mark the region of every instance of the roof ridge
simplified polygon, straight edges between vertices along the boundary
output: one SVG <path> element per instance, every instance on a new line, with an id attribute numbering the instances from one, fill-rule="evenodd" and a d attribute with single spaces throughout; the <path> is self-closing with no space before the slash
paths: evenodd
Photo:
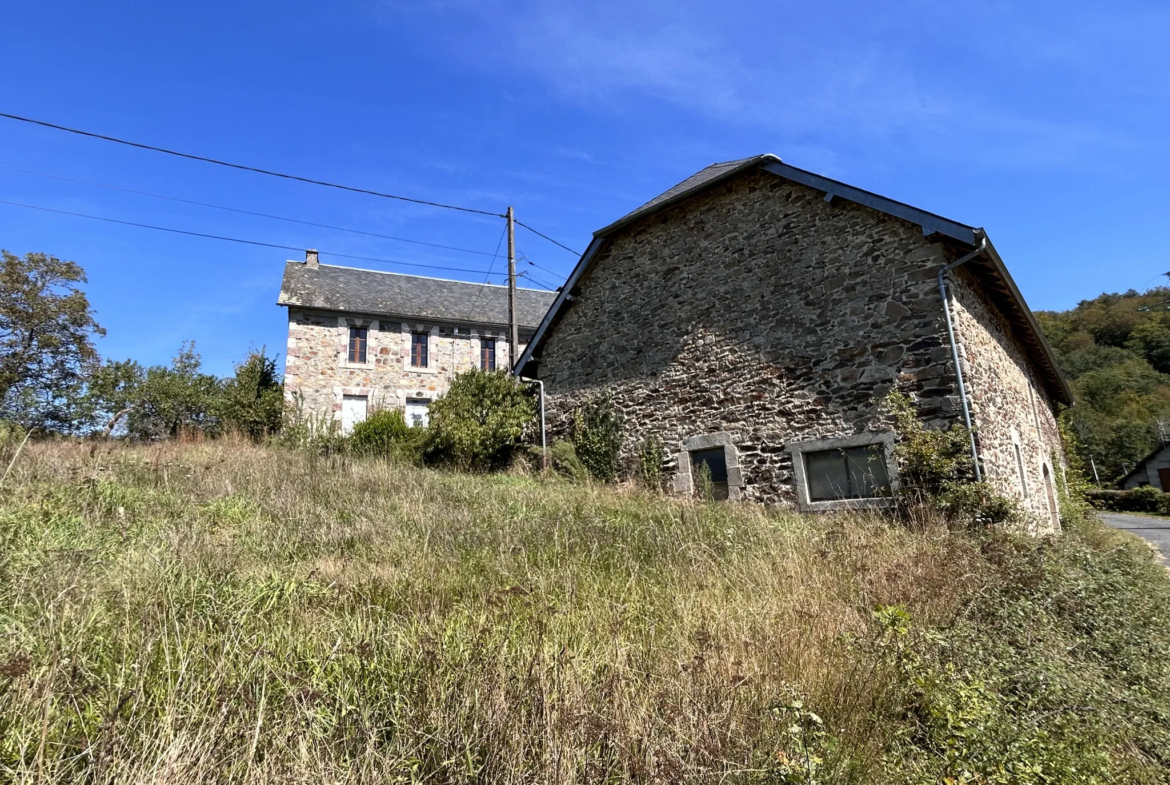
<path id="1" fill-rule="evenodd" d="M 345 265 L 337 265 L 320 263 L 318 268 L 328 268 L 349 270 L 423 280 L 427 280 L 478 287 L 507 288 L 507 285 L 501 284 L 479 283 L 432 276 L 426 276 L 365 268 L 352 267 Z M 548 290 L 517 286 L 517 291 L 525 291 L 555 295 L 557 290 Z M 296 260 L 286 260 L 286 266 L 291 265 L 304 266 L 304 262 Z"/>

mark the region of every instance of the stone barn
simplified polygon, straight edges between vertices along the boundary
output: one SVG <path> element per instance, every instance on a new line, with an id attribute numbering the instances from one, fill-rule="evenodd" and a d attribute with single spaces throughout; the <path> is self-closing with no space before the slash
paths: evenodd
<path id="1" fill-rule="evenodd" d="M 813 511 L 885 506 L 898 478 L 891 456 L 893 437 L 878 417 L 878 401 L 893 388 L 909 393 L 930 425 L 970 422 L 975 436 L 971 444 L 983 477 L 1002 493 L 1016 498 L 1047 529 L 1059 528 L 1055 483 L 1064 462 L 1056 421 L 1058 407 L 1071 404 L 1071 392 L 1032 313 L 984 231 L 762 156 L 710 166 L 596 233 L 518 362 L 517 373 L 544 381 L 555 423 L 580 402 L 606 391 L 624 417 L 627 462 L 645 439 L 655 436 L 667 449 L 671 488 L 690 494 L 700 466 L 709 471 L 716 490 L 729 498 L 782 504 Z"/>

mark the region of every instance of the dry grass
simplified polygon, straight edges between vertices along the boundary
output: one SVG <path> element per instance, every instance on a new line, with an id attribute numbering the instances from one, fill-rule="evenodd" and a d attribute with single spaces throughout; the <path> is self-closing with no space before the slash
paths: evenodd
<path id="1" fill-rule="evenodd" d="M 752 507 L 679 503 L 634 491 L 584 487 L 530 478 L 444 474 L 374 461 L 332 462 L 293 452 L 224 441 L 136 448 L 62 444 L 29 445 L 0 492 L 0 771 L 16 782 L 414 782 L 783 781 L 776 767 L 792 740 L 774 709 L 800 696 L 841 742 L 824 764 L 824 782 L 876 782 L 893 723 L 888 698 L 895 673 L 876 645 L 875 606 L 901 604 L 924 626 L 943 624 L 991 579 L 972 541 L 938 527 L 906 528 L 867 516 L 803 517 Z"/>

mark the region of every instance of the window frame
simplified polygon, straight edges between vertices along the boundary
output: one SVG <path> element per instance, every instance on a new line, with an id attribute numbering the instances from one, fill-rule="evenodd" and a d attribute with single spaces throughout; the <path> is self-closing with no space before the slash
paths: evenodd
<path id="1" fill-rule="evenodd" d="M 895 435 L 891 432 L 868 432 L 842 437 L 792 442 L 784 448 L 792 459 L 793 477 L 798 507 L 803 512 L 824 512 L 842 510 L 889 508 L 894 502 L 892 496 L 885 496 L 822 500 L 811 500 L 806 454 L 881 445 L 891 494 L 898 490 L 898 473 L 893 451 Z"/>
<path id="2" fill-rule="evenodd" d="M 484 371 L 494 371 L 498 368 L 497 357 L 497 339 L 493 337 L 482 337 L 480 340 L 480 369 Z M 489 365 L 486 361 L 485 353 L 490 350 L 491 361 Z"/>
<path id="3" fill-rule="evenodd" d="M 689 496 L 694 494 L 693 453 L 719 448 L 723 449 L 727 476 L 727 501 L 737 501 L 741 499 L 744 482 L 742 470 L 739 464 L 737 450 L 735 446 L 736 435 L 729 432 L 715 432 L 683 438 L 679 444 L 679 452 L 675 454 L 676 471 L 671 480 L 671 488 L 673 492 Z"/>
<path id="4" fill-rule="evenodd" d="M 369 351 L 369 336 L 370 330 L 369 326 L 365 326 L 354 324 L 348 324 L 348 335 L 346 347 L 346 362 L 351 365 L 364 365 L 368 364 Z M 355 338 L 355 333 L 361 333 L 360 340 L 361 353 L 359 358 L 354 353 Z"/>
<path id="5" fill-rule="evenodd" d="M 425 369 L 429 368 L 429 343 L 430 333 L 416 330 L 412 330 L 410 334 L 411 338 L 409 360 L 410 367 L 417 369 Z M 420 345 L 422 349 L 421 363 L 416 362 L 419 358 L 416 349 Z"/>

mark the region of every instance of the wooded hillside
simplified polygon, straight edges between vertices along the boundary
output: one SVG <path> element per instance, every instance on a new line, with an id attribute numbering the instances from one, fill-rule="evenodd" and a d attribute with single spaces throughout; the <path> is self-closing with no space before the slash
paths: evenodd
<path id="1" fill-rule="evenodd" d="M 1064 312 L 1037 312 L 1037 316 L 1073 388 L 1077 402 L 1069 414 L 1086 463 L 1092 458 L 1104 483 L 1121 476 L 1156 445 L 1159 438 L 1157 420 L 1170 418 L 1170 288 L 1158 287 L 1143 293 L 1131 290 L 1121 294 L 1103 294 Z"/>

